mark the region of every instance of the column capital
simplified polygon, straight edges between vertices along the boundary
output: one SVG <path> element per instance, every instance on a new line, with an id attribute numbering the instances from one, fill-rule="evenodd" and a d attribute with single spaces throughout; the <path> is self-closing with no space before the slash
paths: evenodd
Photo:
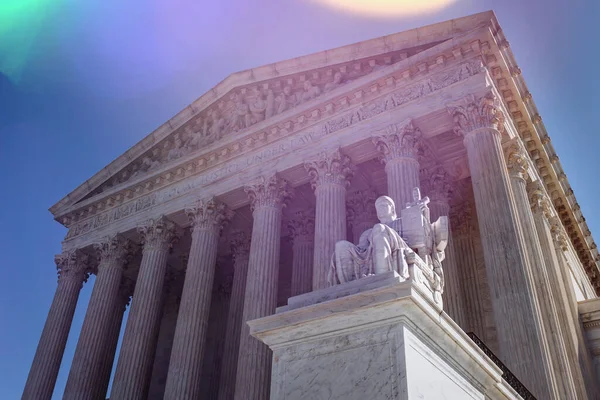
<path id="1" fill-rule="evenodd" d="M 55 255 L 55 261 L 57 268 L 58 280 L 79 280 L 83 283 L 86 282 L 89 275 L 89 256 L 81 251 L 77 249 L 75 250 L 67 251 L 57 255 Z"/>
<path id="2" fill-rule="evenodd" d="M 340 185 L 346 188 L 350 185 L 350 180 L 353 176 L 355 168 L 351 161 L 350 157 L 342 153 L 340 147 L 334 150 L 324 151 L 318 154 L 314 160 L 304 162 L 304 167 L 311 179 L 311 186 L 314 190 L 322 184 L 331 184 Z"/>
<path id="3" fill-rule="evenodd" d="M 451 184 L 452 178 L 441 165 L 438 164 L 431 169 L 425 169 L 425 183 L 428 190 L 427 194 L 432 202 L 444 203 L 448 204 L 449 203 L 453 192 Z"/>
<path id="4" fill-rule="evenodd" d="M 358 190 L 349 194 L 346 201 L 346 212 L 348 221 L 352 227 L 356 223 L 364 221 L 377 221 L 377 217 L 375 205 L 375 202 L 378 197 L 378 195 L 373 188 L 369 188 L 366 190 Z"/>
<path id="5" fill-rule="evenodd" d="M 237 230 L 230 233 L 229 238 L 231 250 L 233 256 L 234 262 L 234 269 L 235 267 L 236 261 L 247 260 L 249 256 L 251 242 L 250 237 L 245 231 Z"/>
<path id="6" fill-rule="evenodd" d="M 540 213 L 549 220 L 552 218 L 552 206 L 551 202 L 543 188 L 542 184 L 538 181 L 528 183 L 527 188 L 531 208 L 534 213 Z"/>
<path id="7" fill-rule="evenodd" d="M 137 228 L 138 233 L 141 235 L 144 248 L 144 250 L 153 249 L 162 249 L 167 250 L 172 246 L 173 242 L 177 240 L 178 236 L 176 230 L 176 225 L 164 216 L 160 216 L 159 218 L 149 220 L 143 225 Z"/>
<path id="8" fill-rule="evenodd" d="M 524 149 L 520 142 L 514 142 L 505 149 L 505 156 L 507 167 L 509 174 L 512 178 L 519 178 L 517 179 L 527 180 L 529 176 L 528 173 L 528 167 L 529 163 L 527 154 Z"/>
<path id="9" fill-rule="evenodd" d="M 556 249 L 564 252 L 568 250 L 569 239 L 567 235 L 564 230 L 562 223 L 558 217 L 552 217 L 548 220 L 551 226 L 551 233 Z"/>
<path id="10" fill-rule="evenodd" d="M 482 96 L 476 96 L 471 94 L 453 103 L 447 105 L 447 111 L 453 117 L 455 126 L 453 131 L 460 136 L 466 136 L 481 129 L 492 129 L 501 132 L 504 130 L 504 115 L 500 108 L 500 102 L 492 91 Z"/>
<path id="11" fill-rule="evenodd" d="M 422 136 L 421 131 L 413 126 L 412 119 L 401 123 L 391 124 L 381 133 L 372 137 L 373 144 L 382 155 L 381 162 L 388 163 L 403 158 L 410 158 L 416 160 L 422 153 L 423 149 L 421 140 Z"/>
<path id="12" fill-rule="evenodd" d="M 93 245 L 94 248 L 97 253 L 100 262 L 100 266 L 115 267 L 122 268 L 129 262 L 133 252 L 132 242 L 118 234 L 114 235 L 105 237 L 102 241 Z"/>
<path id="13" fill-rule="evenodd" d="M 315 214 L 314 209 L 303 211 L 296 212 L 293 218 L 287 221 L 287 228 L 293 244 L 300 243 L 311 243 L 314 241 L 315 221 Z"/>
<path id="14" fill-rule="evenodd" d="M 189 219 L 191 224 L 191 228 L 192 232 L 196 230 L 205 230 L 210 231 L 217 235 L 219 235 L 226 224 L 230 221 L 234 214 L 234 212 L 225 204 L 219 201 L 214 197 L 198 200 L 195 205 L 185 208 L 185 212 Z"/>
<path id="15" fill-rule="evenodd" d="M 286 180 L 282 179 L 276 174 L 266 177 L 262 177 L 255 181 L 245 186 L 244 190 L 250 199 L 251 203 L 251 210 L 254 211 L 259 208 L 265 207 L 276 208 L 280 210 L 293 198 L 293 189 Z"/>

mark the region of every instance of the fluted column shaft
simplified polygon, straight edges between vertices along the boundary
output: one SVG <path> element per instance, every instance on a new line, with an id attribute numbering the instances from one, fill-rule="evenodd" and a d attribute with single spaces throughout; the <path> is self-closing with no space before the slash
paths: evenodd
<path id="1" fill-rule="evenodd" d="M 292 266 L 291 297 L 310 292 L 313 285 L 312 277 L 313 273 L 314 249 L 315 223 L 315 214 L 313 209 L 308 211 L 298 212 L 292 220 L 288 221 L 288 229 L 292 242 Z"/>
<path id="2" fill-rule="evenodd" d="M 113 315 L 108 337 L 106 341 L 104 359 L 102 370 L 99 377 L 98 394 L 98 399 L 104 399 L 108 397 L 107 391 L 116 355 L 116 351 L 121 330 L 124 313 L 127 307 L 132 289 L 132 282 L 123 283 L 122 281 L 120 293 L 119 293 L 117 302 L 113 311 Z"/>
<path id="3" fill-rule="evenodd" d="M 373 137 L 373 142 L 382 155 L 382 160 L 385 164 L 385 169 L 387 177 L 388 189 L 388 196 L 394 200 L 398 215 L 401 209 L 405 208 L 408 203 L 413 203 L 413 188 L 420 187 L 419 172 L 420 168 L 418 160 L 418 157 L 421 152 L 421 132 L 413 126 L 411 120 L 401 123 L 389 125 L 384 132 L 381 132 Z"/>
<path id="4" fill-rule="evenodd" d="M 466 332 L 472 331 L 479 337 L 485 341 L 486 337 L 485 323 L 482 297 L 480 292 L 481 288 L 481 284 L 477 277 L 477 265 L 474 245 L 473 241 L 472 210 L 470 207 L 464 207 L 455 214 L 455 224 L 453 225 L 454 231 L 452 237 L 454 247 L 456 254 L 456 261 L 460 266 L 457 272 L 462 285 L 462 290 L 464 310 L 463 314 L 464 316 L 461 326 Z"/>
<path id="5" fill-rule="evenodd" d="M 25 386 L 22 399 L 40 400 L 51 399 L 56 381 L 81 288 L 87 276 L 87 258 L 74 251 L 59 255 L 55 259 L 59 273 L 58 285 L 42 333 Z"/>
<path id="6" fill-rule="evenodd" d="M 518 228 L 518 218 L 512 200 L 507 172 L 504 167 L 499 131 L 483 128 L 471 132 L 463 139 L 466 145 L 483 245 L 488 276 L 491 286 L 494 314 L 497 319 L 497 326 L 500 356 L 503 361 L 513 372 L 537 397 L 549 398 L 555 384 L 549 369 L 547 355 L 543 348 L 543 328 L 533 300 L 534 291 L 532 283 L 527 271 L 527 262 Z"/>
<path id="7" fill-rule="evenodd" d="M 528 267 L 519 226 L 518 215 L 513 202 L 508 173 L 505 167 L 501 141 L 502 115 L 497 101 L 491 93 L 480 99 L 469 96 L 458 105 L 448 109 L 457 124 L 454 131 L 463 135 L 468 158 L 488 278 L 492 295 L 494 314 L 496 318 L 500 357 L 507 366 L 538 398 L 551 399 L 555 387 L 544 348 L 543 327 L 535 306 L 533 283 L 528 273 Z"/>
<path id="8" fill-rule="evenodd" d="M 419 162 L 414 158 L 406 157 L 397 158 L 386 163 L 385 169 L 387 177 L 388 189 L 389 196 L 395 201 L 399 210 L 407 206 L 405 205 L 413 201 L 413 189 L 420 186 L 419 175 Z"/>
<path id="9" fill-rule="evenodd" d="M 158 337 L 148 395 L 148 399 L 163 399 L 165 391 L 166 382 L 168 374 L 169 363 L 172 350 L 183 283 L 185 270 L 176 271 L 171 269 L 171 274 L 167 271 L 167 283 L 165 289 L 165 298 Z M 181 256 L 184 269 L 187 264 L 189 254 Z"/>
<path id="10" fill-rule="evenodd" d="M 292 280 L 291 285 L 291 296 L 295 296 L 310 292 L 312 289 L 312 266 L 314 251 L 314 245 L 313 238 L 308 238 L 295 240 L 292 247 L 293 251 Z"/>
<path id="11" fill-rule="evenodd" d="M 451 225 L 449 219 L 449 232 L 448 243 L 445 252 L 445 258 L 442 263 L 444 274 L 443 304 L 446 311 L 460 327 L 464 327 L 465 318 L 462 289 L 459 275 L 460 274 L 457 262 L 454 238 L 452 234 Z M 434 195 L 429 195 L 432 199 L 428 205 L 430 210 L 430 218 L 432 223 L 442 216 L 449 217 L 450 207 L 446 199 L 438 198 Z"/>
<path id="12" fill-rule="evenodd" d="M 557 385 L 558 392 L 556 396 L 562 399 L 576 397 L 576 390 L 567 355 L 564 338 L 561 331 L 554 297 L 550 287 L 550 283 L 547 270 L 550 266 L 546 266 L 534 221 L 526 188 L 527 157 L 520 145 L 515 143 L 509 147 L 506 153 L 511 185 L 524 242 L 524 248 L 529 261 L 531 278 L 534 283 L 534 303 L 538 309 L 543 326 L 543 349 L 548 355 L 550 367 Z"/>
<path id="13" fill-rule="evenodd" d="M 287 183 L 274 176 L 245 187 L 250 198 L 253 211 L 253 224 L 246 289 L 242 321 L 235 392 L 234 398 L 238 400 L 264 400 L 269 398 L 271 367 L 271 352 L 269 348 L 258 340 L 250 336 L 249 326 L 245 322 L 274 314 L 277 302 L 277 291 L 280 253 L 281 213 L 282 207 L 290 195 Z"/>
<path id="14" fill-rule="evenodd" d="M 584 379 L 577 354 L 578 350 L 575 339 L 577 335 L 577 328 L 574 323 L 578 317 L 572 315 L 568 302 L 569 296 L 567 292 L 566 284 L 571 284 L 564 281 L 560 271 L 560 266 L 554 250 L 554 246 L 549 219 L 553 218 L 550 213 L 551 205 L 539 182 L 534 182 L 527 186 L 533 221 L 537 235 L 540 253 L 543 263 L 543 268 L 547 274 L 548 284 L 547 289 L 553 297 L 552 299 L 556 318 L 557 332 L 550 332 L 562 335 L 563 347 L 554 349 L 564 351 L 565 363 L 561 371 L 564 384 L 567 389 L 571 388 L 566 384 L 572 384 L 571 392 L 568 396 L 579 399 L 586 399 L 586 391 Z"/>
<path id="15" fill-rule="evenodd" d="M 236 378 L 240 339 L 243 320 L 242 320 L 249 259 L 250 245 L 250 238 L 243 232 L 236 232 L 231 236 L 232 250 L 234 258 L 234 269 L 232 291 L 230 300 L 225 339 L 224 349 L 218 395 L 219 400 L 229 400 L 233 399 L 235 391 Z"/>
<path id="16" fill-rule="evenodd" d="M 157 220 L 150 221 L 147 225 L 139 229 L 144 241 L 143 254 L 122 343 L 110 398 L 116 400 L 146 399 L 160 321 L 163 289 L 170 245 L 175 235 L 175 228 L 174 224 L 162 216 Z"/>
<path id="17" fill-rule="evenodd" d="M 165 391 L 164 399 L 197 399 L 200 395 L 200 387 L 204 347 L 209 316 L 217 253 L 217 249 L 220 232 L 224 223 L 231 218 L 231 211 L 223 204 L 214 199 L 200 200 L 195 207 L 187 208 L 186 212 L 192 221 L 192 241 L 178 316 Z"/>
<path id="18" fill-rule="evenodd" d="M 63 399 L 88 399 L 104 397 L 105 393 L 100 394 L 101 380 L 108 342 L 114 327 L 115 311 L 118 300 L 118 295 L 129 246 L 129 242 L 117 236 L 113 236 L 94 246 L 101 257 L 96 278 L 71 366 Z"/>
<path id="19" fill-rule="evenodd" d="M 328 272 L 336 242 L 346 239 L 347 232 L 346 225 L 346 189 L 352 176 L 353 170 L 350 159 L 338 149 L 334 151 L 327 151 L 320 154 L 315 160 L 305 163 L 305 167 L 311 177 L 311 185 L 315 192 L 316 200 L 313 267 L 312 282 L 312 289 L 316 290 L 328 287 L 327 278 Z"/>

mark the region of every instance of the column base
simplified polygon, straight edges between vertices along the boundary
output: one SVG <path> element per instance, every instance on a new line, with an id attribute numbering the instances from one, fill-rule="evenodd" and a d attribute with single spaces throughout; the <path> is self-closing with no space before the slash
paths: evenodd
<path id="1" fill-rule="evenodd" d="M 441 309 L 440 305 L 418 287 L 412 279 L 405 281 L 395 272 L 389 272 L 291 298 L 288 305 L 278 309 L 277 314 L 248 322 L 251 334 L 273 349 L 271 400 L 307 398 L 351 400 L 374 399 L 520 399 L 519 395 L 502 378 L 502 372 Z"/>

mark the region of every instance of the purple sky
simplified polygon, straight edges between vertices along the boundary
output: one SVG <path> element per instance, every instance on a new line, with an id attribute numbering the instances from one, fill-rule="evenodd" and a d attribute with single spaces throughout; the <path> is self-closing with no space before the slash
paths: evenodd
<path id="1" fill-rule="evenodd" d="M 600 193 L 597 177 L 600 140 L 597 124 L 600 107 L 600 54 L 597 43 L 600 33 L 600 3 L 596 0 L 476 0 L 462 0 L 434 15 L 401 19 L 369 19 L 334 11 L 304 0 L 220 0 L 216 2 L 184 0 L 85 0 L 61 0 L 52 7 L 32 45 L 20 79 L 15 83 L 0 74 L 0 161 L 2 196 L 0 211 L 3 278 L 0 283 L 0 399 L 19 399 L 56 286 L 56 268 L 52 257 L 59 252 L 67 230 L 53 220 L 48 208 L 92 175 L 232 72 L 491 9 L 496 12 L 593 234 L 600 235 L 600 217 L 593 206 Z M 93 278 L 82 290 L 54 396 L 61 398 L 92 286 Z"/>

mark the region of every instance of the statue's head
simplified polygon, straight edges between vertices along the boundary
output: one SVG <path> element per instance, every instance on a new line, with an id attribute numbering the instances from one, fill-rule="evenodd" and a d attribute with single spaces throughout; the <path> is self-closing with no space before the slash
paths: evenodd
<path id="1" fill-rule="evenodd" d="M 378 218 L 382 221 L 393 220 L 397 219 L 394 200 L 388 196 L 380 196 L 375 202 L 375 206 Z"/>

